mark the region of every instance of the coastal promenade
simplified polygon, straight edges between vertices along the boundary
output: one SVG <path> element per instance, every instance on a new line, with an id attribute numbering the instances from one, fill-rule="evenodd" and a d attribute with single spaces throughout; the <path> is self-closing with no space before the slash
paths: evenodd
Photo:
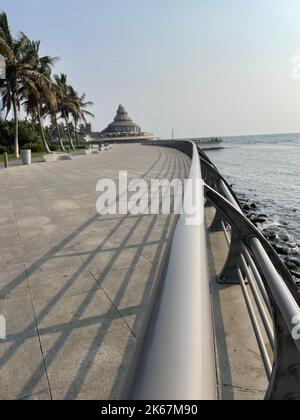
<path id="1" fill-rule="evenodd" d="M 150 300 L 157 279 L 161 279 L 159 268 L 167 245 L 172 238 L 176 215 L 100 216 L 96 211 L 96 202 L 100 194 L 96 189 L 97 182 L 102 179 L 119 180 L 119 171 L 128 170 L 128 180 L 143 178 L 149 183 L 153 179 L 187 179 L 195 160 L 175 149 L 159 146 L 119 145 L 101 154 L 86 156 L 74 156 L 73 160 L 50 163 L 36 163 L 31 166 L 21 166 L 0 170 L 0 250 L 0 316 L 5 317 L 7 324 L 7 338 L 0 341 L 0 399 L 85 399 L 89 400 L 119 399 L 124 390 L 123 384 L 130 371 L 131 360 L 142 331 L 146 313 L 154 307 Z M 210 288 L 211 305 L 213 316 L 214 350 L 204 356 L 206 361 L 212 359 L 217 378 L 218 398 L 225 400 L 265 399 L 268 382 L 240 285 L 217 283 L 216 278 L 223 268 L 228 255 L 228 245 L 224 231 L 210 229 L 216 209 L 208 203 L 205 209 L 205 222 L 203 226 L 207 242 L 199 256 L 193 248 L 188 251 L 196 257 L 191 275 L 196 276 L 195 283 L 205 290 L 205 270 L 207 253 Z M 181 292 L 173 297 L 172 305 L 180 315 L 191 315 L 192 295 L 188 295 L 187 306 L 181 299 L 191 290 L 185 261 L 181 260 L 175 270 L 182 272 L 179 281 Z M 172 331 L 179 337 L 203 337 L 209 320 L 199 328 L 182 322 L 174 323 L 177 313 L 171 314 Z M 267 336 L 263 334 L 262 339 L 271 360 L 274 356 Z M 180 253 L 188 260 L 184 242 L 177 243 Z M 196 312 L 199 316 L 205 308 L 196 300 Z M 193 352 L 190 347 L 187 352 L 180 353 L 180 357 L 191 357 Z M 171 279 L 172 291 L 178 275 L 173 272 Z M 261 331 L 263 326 L 256 307 L 255 312 Z M 199 278 L 194 269 L 198 267 L 203 270 Z M 176 373 L 181 367 L 176 365 L 171 367 Z M 179 379 L 178 388 L 183 387 Z"/>
<path id="2" fill-rule="evenodd" d="M 74 157 L 73 160 L 49 164 L 43 163 L 0 170 L 0 247 L 1 251 L 0 268 L 0 314 L 7 319 L 7 339 L 0 342 L 0 399 L 118 399 L 121 385 L 139 334 L 161 258 L 175 220 L 175 216 L 101 216 L 96 213 L 96 201 L 99 195 L 96 191 L 97 180 L 104 178 L 118 179 L 118 170 L 128 170 L 129 179 L 143 178 L 147 180 L 154 178 L 187 178 L 190 163 L 186 156 L 170 148 L 129 146 L 116 146 L 111 150 L 100 155 Z"/>

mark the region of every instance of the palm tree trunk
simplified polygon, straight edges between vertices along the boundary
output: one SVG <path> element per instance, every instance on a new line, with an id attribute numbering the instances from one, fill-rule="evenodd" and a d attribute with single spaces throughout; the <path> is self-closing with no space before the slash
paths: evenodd
<path id="1" fill-rule="evenodd" d="M 74 151 L 75 149 L 75 148 L 71 135 L 70 131 L 69 122 L 66 114 L 64 111 L 64 117 L 66 124 L 68 137 L 70 144 L 71 147 Z"/>
<path id="2" fill-rule="evenodd" d="M 57 132 L 58 137 L 61 149 L 65 152 L 66 150 L 64 146 L 64 145 L 61 135 L 60 130 L 59 128 L 56 114 L 54 112 L 53 116 L 55 125 Z"/>
<path id="3" fill-rule="evenodd" d="M 74 120 L 75 132 L 75 137 L 77 146 L 79 146 L 79 142 L 77 128 L 77 123 L 78 125 L 77 119 Z"/>
<path id="4" fill-rule="evenodd" d="M 14 143 L 14 157 L 17 159 L 19 159 L 20 155 L 19 154 L 19 118 L 18 111 L 17 98 L 15 92 L 12 97 L 13 107 L 14 116 L 15 124 Z"/>
<path id="5" fill-rule="evenodd" d="M 37 108 L 37 110 L 39 123 L 41 134 L 45 149 L 46 149 L 47 153 L 52 153 L 50 149 L 46 139 L 44 130 L 41 116 L 40 107 L 38 103 Z"/>

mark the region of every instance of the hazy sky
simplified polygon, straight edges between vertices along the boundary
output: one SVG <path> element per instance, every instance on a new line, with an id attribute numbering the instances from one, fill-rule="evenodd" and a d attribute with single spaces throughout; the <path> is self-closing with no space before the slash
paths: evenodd
<path id="1" fill-rule="evenodd" d="M 146 130 L 154 132 L 157 136 L 170 137 L 173 126 L 176 137 L 288 132 L 300 131 L 300 80 L 292 79 L 292 58 L 300 54 L 300 0 L 62 0 L 0 0 L 0 8 L 8 13 L 11 27 L 14 32 L 23 31 L 32 38 L 42 40 L 42 52 L 63 58 L 55 70 L 66 72 L 77 90 L 86 92 L 89 98 L 95 102 L 94 112 L 97 116 L 92 126 L 100 131 L 113 119 L 119 102 L 124 105 L 132 118 Z"/>

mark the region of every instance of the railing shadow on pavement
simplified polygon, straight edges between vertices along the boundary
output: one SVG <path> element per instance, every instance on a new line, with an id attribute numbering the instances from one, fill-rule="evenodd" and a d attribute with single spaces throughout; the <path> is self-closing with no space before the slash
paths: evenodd
<path id="1" fill-rule="evenodd" d="M 98 324 L 105 318 L 114 320 L 113 314 L 107 313 L 102 316 L 89 319 L 81 319 L 84 310 L 92 298 L 95 291 L 87 293 L 68 325 L 56 325 L 43 329 L 39 329 L 39 324 L 59 300 L 63 298 L 67 290 L 88 266 L 96 254 L 102 251 L 112 235 L 120 228 L 127 218 L 122 216 L 115 227 L 83 263 L 81 267 L 73 274 L 55 296 L 36 316 L 35 322 L 27 326 L 23 333 L 8 337 L 8 342 L 12 341 L 11 345 L 1 358 L 0 367 L 4 368 L 6 363 L 18 349 L 20 345 L 32 335 L 36 327 L 40 334 L 45 334 L 59 332 L 59 336 L 48 352 L 44 355 L 44 359 L 20 391 L 16 398 L 22 398 L 31 393 L 44 371 L 45 366 L 49 367 L 73 330 L 92 323 Z M 151 224 L 151 228 L 144 235 L 136 248 L 136 254 L 119 289 L 116 297 L 112 304 L 112 312 L 118 311 L 120 318 L 124 318 L 128 315 L 141 315 L 140 310 L 147 300 L 156 274 L 156 268 L 154 264 L 146 282 L 145 293 L 141 303 L 138 307 L 124 309 L 121 314 L 118 307 L 139 258 L 143 253 L 143 249 L 148 243 L 148 237 L 155 225 L 156 217 L 154 217 Z M 72 383 L 64 395 L 66 399 L 76 398 L 79 393 L 90 368 L 90 361 L 96 356 L 95 349 L 99 350 L 110 323 L 100 325 L 91 348 L 87 351 L 86 358 L 82 362 Z M 32 274 L 46 262 L 55 257 L 57 253 L 88 227 L 99 220 L 100 216 L 96 215 L 78 228 L 64 240 L 31 266 L 28 270 L 28 275 Z M 137 216 L 134 225 L 129 231 L 123 243 L 114 250 L 114 254 L 101 274 L 96 280 L 100 287 L 113 266 L 114 262 L 125 247 L 127 242 L 138 228 L 145 216 Z M 0 291 L 1 296 L 7 295 L 17 287 L 24 280 L 24 276 L 19 276 Z M 175 171 L 176 161 L 172 162 L 169 157 L 162 166 L 161 173 L 155 173 L 154 177 L 165 176 L 170 170 Z M 165 245 L 167 224 L 162 232 L 162 237 L 158 244 L 157 258 Z M 143 175 L 145 176 L 150 173 L 157 163 L 157 162 Z M 111 394 L 116 395 L 117 385 Z"/>

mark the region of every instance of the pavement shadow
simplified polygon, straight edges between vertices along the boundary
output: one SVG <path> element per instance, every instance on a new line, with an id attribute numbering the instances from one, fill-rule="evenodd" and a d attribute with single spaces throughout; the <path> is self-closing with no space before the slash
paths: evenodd
<path id="1" fill-rule="evenodd" d="M 6 364 L 18 349 L 20 345 L 31 337 L 38 335 L 40 337 L 46 334 L 59 334 L 49 351 L 43 354 L 43 359 L 15 397 L 21 399 L 32 394 L 45 372 L 47 377 L 47 369 L 52 364 L 74 329 L 92 325 L 100 325 L 95 334 L 92 343 L 80 365 L 69 387 L 63 391 L 63 399 L 74 399 L 79 396 L 95 357 L 100 350 L 102 343 L 109 330 L 111 323 L 117 318 L 125 320 L 126 316 L 137 316 L 133 327 L 128 326 L 132 333 L 112 387 L 110 398 L 116 398 L 126 370 L 127 361 L 134 348 L 136 331 L 141 327 L 145 306 L 149 300 L 157 271 L 157 265 L 153 264 L 147 279 L 140 304 L 135 306 L 120 310 L 120 304 L 139 261 L 143 256 L 144 249 L 148 245 L 150 233 L 157 228 L 156 224 L 159 216 L 138 216 L 134 218 L 133 226 L 129 228 L 125 238 L 120 246 L 113 247 L 113 254 L 99 276 L 95 279 L 100 288 L 114 266 L 115 262 L 124 250 L 130 248 L 129 242 L 133 234 L 138 231 L 145 217 L 152 218 L 147 230 L 141 237 L 140 242 L 133 248 L 135 253 L 115 297 L 111 301 L 111 307 L 106 314 L 82 319 L 83 314 L 94 296 L 95 289 L 85 293 L 82 300 L 72 315 L 71 321 L 65 324 L 55 325 L 44 328 L 38 327 L 47 315 L 64 296 L 77 279 L 88 269 L 95 256 L 102 252 L 106 245 L 117 231 L 123 227 L 128 218 L 128 216 L 117 219 L 117 223 L 95 249 L 85 255 L 81 265 L 57 292 L 53 298 L 35 315 L 35 320 L 26 327 L 22 333 L 9 336 L 8 340 L 11 344 L 2 356 L 0 362 L 0 369 L 5 369 Z M 174 176 L 181 166 L 181 176 L 186 175 L 187 163 L 181 157 L 176 154 L 165 152 L 166 159 L 161 162 L 162 154 L 145 173 L 144 177 L 149 176 L 154 171 L 153 178 L 163 178 L 169 175 Z M 95 215 L 80 226 L 46 254 L 27 269 L 28 277 L 53 258 L 57 258 L 57 253 L 94 223 L 98 223 L 102 216 Z M 164 226 L 158 225 L 161 230 L 161 239 L 156 243 L 157 249 L 154 261 L 159 260 L 163 249 L 168 239 L 168 232 L 172 219 L 170 215 L 166 220 Z M 0 296 L 7 296 L 24 281 L 24 276 L 20 275 L 0 290 Z M 163 163 L 159 174 L 156 169 L 159 162 Z M 52 384 L 49 383 L 50 394 Z"/>

